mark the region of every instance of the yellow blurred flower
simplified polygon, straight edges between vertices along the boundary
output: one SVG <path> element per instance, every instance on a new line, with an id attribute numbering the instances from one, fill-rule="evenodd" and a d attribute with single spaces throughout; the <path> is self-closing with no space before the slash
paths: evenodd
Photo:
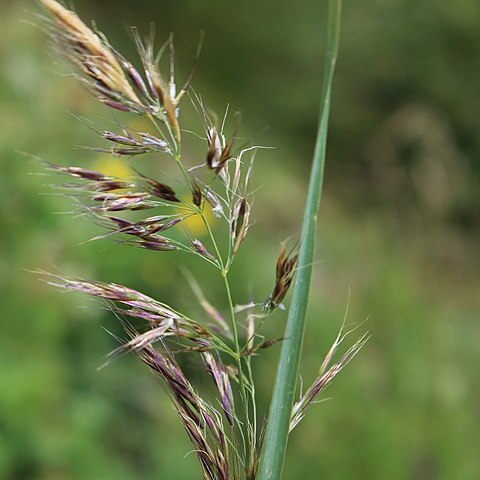
<path id="1" fill-rule="evenodd" d="M 128 122 L 128 127 L 133 130 L 137 132 L 144 132 L 149 133 L 153 135 L 159 135 L 151 121 L 147 120 L 146 118 L 140 117 L 136 117 Z"/>
<path id="2" fill-rule="evenodd" d="M 205 236 L 207 234 L 207 230 L 201 217 L 199 214 L 194 214 L 185 219 L 182 224 L 188 231 L 192 236 L 197 237 Z M 204 214 L 206 219 L 210 226 L 212 226 L 216 219 L 212 212 L 211 206 L 207 203 L 205 203 L 204 210 Z M 184 211 L 179 209 L 179 213 L 184 213 Z M 186 201 L 190 201 L 190 198 L 185 198 Z"/>
<path id="3" fill-rule="evenodd" d="M 101 156 L 96 159 L 93 165 L 94 169 L 106 175 L 113 176 L 125 180 L 129 179 L 136 174 L 125 162 L 117 158 L 104 155 L 106 156 Z"/>

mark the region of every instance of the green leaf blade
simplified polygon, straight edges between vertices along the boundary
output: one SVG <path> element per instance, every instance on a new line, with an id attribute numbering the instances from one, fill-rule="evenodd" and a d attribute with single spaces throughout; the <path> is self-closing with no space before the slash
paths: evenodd
<path id="1" fill-rule="evenodd" d="M 332 84 L 339 43 L 341 8 L 342 0 L 329 0 L 328 8 L 327 51 L 318 128 L 302 227 L 301 240 L 296 278 L 279 362 L 261 457 L 257 476 L 257 480 L 277 480 L 281 478 L 288 440 L 290 421 L 297 381 L 305 328 L 305 322 L 308 303 L 315 246 L 317 215 L 320 204 L 323 180 Z"/>

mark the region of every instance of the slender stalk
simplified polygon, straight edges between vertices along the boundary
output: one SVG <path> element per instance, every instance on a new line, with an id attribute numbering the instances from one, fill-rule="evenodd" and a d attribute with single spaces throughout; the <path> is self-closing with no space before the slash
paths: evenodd
<path id="1" fill-rule="evenodd" d="M 238 372 L 239 385 L 240 391 L 240 397 L 244 408 L 243 429 L 245 429 L 248 437 L 248 433 L 247 429 L 249 424 L 249 415 L 248 402 L 243 371 L 238 331 L 234 310 L 233 301 L 226 271 L 222 271 L 222 275 L 226 292 L 231 320 L 234 339 L 234 345 L 236 353 L 237 354 L 235 359 Z M 246 441 L 245 449 L 247 452 L 250 447 Z M 241 437 L 245 438 L 244 433 Z"/>
<path id="2" fill-rule="evenodd" d="M 246 456 L 247 470 L 247 478 L 252 478 L 255 467 L 255 456 L 257 448 L 257 416 L 256 395 L 255 386 L 251 364 L 251 357 L 247 357 L 245 361 L 247 368 L 251 403 L 252 407 L 251 424 L 251 429 L 248 429 L 249 454 Z"/>
<path id="3" fill-rule="evenodd" d="M 257 476 L 258 480 L 277 480 L 281 477 L 288 440 L 290 422 L 297 380 L 305 327 L 305 322 L 311 279 L 315 242 L 317 215 L 321 199 L 331 92 L 334 69 L 338 51 L 341 13 L 341 0 L 329 0 L 328 7 L 327 48 L 318 130 L 303 220 L 297 274 L 280 358 L 268 420 L 264 443 Z"/>
<path id="4" fill-rule="evenodd" d="M 233 336 L 236 366 L 237 366 L 240 391 L 240 395 L 244 408 L 244 426 L 248 426 L 249 422 L 249 410 L 243 371 L 239 338 L 238 329 L 234 310 L 234 306 L 228 277 L 228 271 L 221 256 L 220 251 L 216 242 L 215 237 L 207 220 L 203 211 L 199 209 L 202 220 L 206 228 L 214 249 L 219 261 L 221 274 L 226 292 Z M 243 439 L 245 449 L 250 448 Z M 246 439 L 242 431 L 242 438 Z"/>

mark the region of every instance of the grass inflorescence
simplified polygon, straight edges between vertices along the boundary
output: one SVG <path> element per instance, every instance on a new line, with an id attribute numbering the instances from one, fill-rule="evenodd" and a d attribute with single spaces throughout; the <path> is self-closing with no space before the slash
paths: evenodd
<path id="1" fill-rule="evenodd" d="M 205 479 L 218 480 L 266 478 L 279 478 L 280 474 L 266 475 L 260 466 L 274 462 L 281 473 L 283 458 L 270 456 L 272 433 L 282 440 L 303 418 L 308 407 L 364 344 L 367 337 L 362 337 L 333 365 L 333 356 L 344 337 L 339 336 L 324 360 L 318 376 L 296 402 L 278 412 L 273 402 L 265 436 L 257 407 L 252 361 L 262 350 L 283 341 L 285 351 L 297 334 L 287 331 L 286 338 L 266 339 L 261 332 L 263 324 L 274 311 L 281 307 L 296 274 L 303 283 L 309 275 L 313 253 L 311 225 L 302 231 L 298 249 L 282 242 L 275 268 L 275 279 L 271 293 L 263 299 L 236 306 L 232 297 L 229 272 L 252 225 L 252 175 L 257 146 L 237 147 L 236 134 L 225 134 L 226 116 L 219 124 L 207 109 L 201 96 L 190 88 L 191 76 L 177 89 L 172 35 L 157 51 L 152 37 L 144 38 L 133 28 L 133 34 L 139 57 L 138 68 L 113 47 L 101 32 L 88 26 L 73 12 L 54 0 L 38 0 L 46 13 L 43 24 L 52 42 L 54 52 L 73 66 L 76 78 L 100 102 L 114 111 L 142 117 L 150 124 L 151 131 L 140 131 L 116 121 L 114 130 L 96 130 L 106 146 L 94 150 L 133 161 L 145 154 L 161 155 L 176 166 L 177 176 L 173 184 L 170 174 L 158 179 L 145 174 L 137 163 L 132 178 L 123 179 L 85 168 L 43 162 L 50 173 L 71 177 L 59 187 L 76 202 L 80 214 L 90 217 L 104 231 L 90 240 L 111 238 L 120 243 L 168 255 L 181 251 L 193 255 L 217 271 L 223 282 L 228 315 L 208 301 L 198 282 L 188 270 L 184 274 L 194 296 L 203 308 L 207 320 L 191 318 L 170 305 L 123 285 L 42 273 L 50 284 L 66 290 L 79 292 L 101 299 L 121 322 L 126 334 L 120 346 L 107 356 L 105 365 L 126 352 L 133 353 L 161 379 L 191 441 Z M 204 142 L 201 165 L 190 165 L 182 151 L 184 132 L 188 132 L 181 120 L 182 101 L 190 100 L 198 113 L 204 129 L 198 135 Z M 214 402 L 205 401 L 184 372 L 178 358 L 180 354 L 197 355 L 219 398 Z M 201 241 L 193 236 L 186 225 L 191 216 L 200 218 L 207 232 L 207 240 Z M 311 182 L 316 188 L 316 200 L 308 201 L 306 218 L 316 213 L 320 196 L 319 183 L 314 171 Z M 228 242 L 220 242 L 211 225 L 210 211 L 219 219 Z M 279 414 L 286 429 L 283 434 L 274 427 Z M 169 56 L 166 75 L 161 69 L 162 56 Z M 294 296 L 295 312 L 302 297 Z M 291 401 L 296 390 L 294 381 L 290 388 Z M 327 124 L 321 122 L 324 142 Z M 290 378 L 298 376 L 298 371 L 289 371 Z M 323 100 L 329 103 L 329 90 Z M 262 446 L 265 455 L 260 464 Z"/>

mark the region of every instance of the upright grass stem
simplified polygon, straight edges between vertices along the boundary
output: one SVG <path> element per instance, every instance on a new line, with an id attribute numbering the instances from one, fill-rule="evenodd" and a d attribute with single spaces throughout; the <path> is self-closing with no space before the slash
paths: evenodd
<path id="1" fill-rule="evenodd" d="M 327 50 L 318 129 L 302 227 L 297 273 L 280 359 L 278 367 L 262 453 L 257 476 L 258 480 L 278 480 L 281 476 L 287 447 L 291 415 L 296 387 L 304 334 L 306 314 L 311 280 L 315 241 L 317 218 L 322 189 L 332 82 L 339 44 L 341 9 L 341 0 L 328 0 Z"/>

